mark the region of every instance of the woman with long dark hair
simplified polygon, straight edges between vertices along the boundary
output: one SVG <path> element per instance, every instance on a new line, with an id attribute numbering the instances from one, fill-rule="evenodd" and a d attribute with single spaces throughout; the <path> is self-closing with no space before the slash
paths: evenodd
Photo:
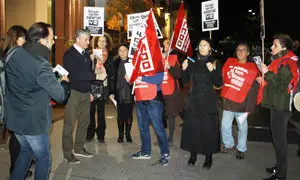
<path id="1" fill-rule="evenodd" d="M 98 69 L 102 72 L 106 74 L 106 78 L 103 80 L 95 80 L 91 82 L 91 89 L 92 93 L 90 111 L 90 123 L 88 127 L 86 140 L 89 142 L 94 139 L 95 133 L 97 134 L 97 138 L 99 143 L 104 143 L 106 126 L 105 113 L 105 104 L 108 99 L 110 95 L 114 94 L 114 77 L 115 73 L 113 62 L 113 58 L 110 54 L 112 45 L 111 39 L 109 35 L 105 33 L 104 36 L 99 36 L 94 39 L 94 49 L 102 51 L 102 57 L 96 57 L 97 60 L 94 59 L 93 70 Z M 97 126 L 96 128 L 96 123 L 95 116 L 97 110 Z"/>
<path id="2" fill-rule="evenodd" d="M 5 63 L 5 57 L 11 48 L 13 48 L 17 46 L 22 46 L 25 42 L 25 38 L 27 31 L 25 28 L 19 25 L 12 25 L 8 30 L 4 38 L 0 52 L 1 59 L 3 59 L 4 60 L 0 63 Z M 10 159 L 11 160 L 10 173 L 13 171 L 15 163 L 18 157 L 20 150 L 20 145 L 14 133 L 15 132 L 10 131 L 9 147 Z M 32 171 L 28 170 L 26 176 L 30 176 L 32 175 Z M 1 82 L 5 81 L 1 78 Z"/>

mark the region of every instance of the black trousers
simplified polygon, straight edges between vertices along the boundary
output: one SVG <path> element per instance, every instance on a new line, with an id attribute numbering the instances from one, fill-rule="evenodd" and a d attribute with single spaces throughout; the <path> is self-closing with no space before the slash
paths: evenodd
<path id="1" fill-rule="evenodd" d="M 88 127 L 87 134 L 87 139 L 93 139 L 96 132 L 98 140 L 104 140 L 105 134 L 106 125 L 105 114 L 105 100 L 101 100 L 103 99 L 99 100 L 96 100 L 91 102 L 90 111 L 90 123 Z M 95 115 L 97 109 L 97 128 L 96 125 Z"/>
<path id="2" fill-rule="evenodd" d="M 284 111 L 270 110 L 270 121 L 272 136 L 276 154 L 277 173 L 277 177 L 281 178 L 282 177 L 286 177 L 287 175 L 287 155 L 288 151 L 287 132 L 287 124 L 292 112 L 287 111 Z"/>

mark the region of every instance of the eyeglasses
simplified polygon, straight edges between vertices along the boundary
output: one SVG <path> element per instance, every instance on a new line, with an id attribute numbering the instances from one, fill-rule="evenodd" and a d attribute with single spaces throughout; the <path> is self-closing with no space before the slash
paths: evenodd
<path id="1" fill-rule="evenodd" d="M 249 52 L 245 49 L 236 49 L 237 52 L 243 52 L 241 53 Z"/>

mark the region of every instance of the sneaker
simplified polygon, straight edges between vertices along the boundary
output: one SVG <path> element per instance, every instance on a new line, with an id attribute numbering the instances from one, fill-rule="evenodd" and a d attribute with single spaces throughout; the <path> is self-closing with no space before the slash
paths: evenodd
<path id="1" fill-rule="evenodd" d="M 244 152 L 242 152 L 238 150 L 237 149 L 236 155 L 236 159 L 244 159 Z"/>
<path id="2" fill-rule="evenodd" d="M 75 157 L 74 154 L 70 154 L 72 155 L 69 157 L 65 157 L 65 159 L 64 160 L 68 162 L 70 164 L 79 164 L 80 162 L 80 160 Z"/>
<path id="3" fill-rule="evenodd" d="M 134 159 L 150 159 L 151 157 L 151 155 L 149 154 L 144 153 L 140 151 L 136 153 L 131 156 L 133 160 Z"/>
<path id="4" fill-rule="evenodd" d="M 163 155 L 159 161 L 159 163 L 163 166 L 167 166 L 170 159 L 170 156 L 168 154 L 164 154 L 166 155 Z"/>
<path id="5" fill-rule="evenodd" d="M 74 151 L 74 155 L 82 157 L 91 158 L 95 155 L 94 154 L 86 151 L 85 147 L 83 150 L 78 152 L 79 151 Z"/>

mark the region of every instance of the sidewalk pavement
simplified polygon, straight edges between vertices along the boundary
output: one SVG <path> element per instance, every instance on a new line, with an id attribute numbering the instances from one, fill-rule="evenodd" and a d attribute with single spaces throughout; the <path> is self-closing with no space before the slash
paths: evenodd
<path id="1" fill-rule="evenodd" d="M 168 166 L 152 165 L 157 162 L 160 157 L 159 147 L 152 146 L 152 158 L 149 160 L 134 160 L 130 158 L 131 154 L 140 150 L 141 143 L 136 118 L 134 117 L 132 132 L 133 143 L 127 143 L 126 141 L 122 144 L 117 143 L 118 133 L 116 119 L 116 111 L 110 103 L 106 108 L 106 118 L 107 124 L 105 144 L 99 144 L 96 140 L 86 144 L 87 149 L 96 154 L 93 158 L 80 158 L 81 163 L 77 165 L 70 165 L 63 160 L 61 136 L 62 132 L 63 120 L 58 120 L 54 122 L 50 137 L 51 141 L 52 165 L 50 173 L 50 180 L 86 180 L 90 179 L 99 180 L 176 180 L 258 180 L 270 176 L 265 171 L 265 167 L 271 167 L 275 162 L 275 155 L 272 143 L 254 142 L 248 142 L 248 148 L 245 154 L 245 160 L 237 160 L 234 154 L 225 154 L 219 153 L 213 156 L 213 164 L 211 170 L 202 170 L 204 156 L 198 154 L 198 159 L 194 167 L 186 165 L 189 158 L 189 153 L 180 149 L 180 143 L 181 127 L 178 125 L 182 122 L 177 116 L 174 144 L 170 147 L 171 155 L 171 159 Z M 288 158 L 288 180 L 296 180 L 300 179 L 300 158 L 296 156 L 297 144 L 290 144 Z M 9 153 L 5 147 L 0 150 L 0 180 L 6 180 L 9 176 Z M 151 132 L 152 144 L 156 141 L 156 137 L 152 129 Z M 57 115 L 63 111 L 63 110 L 56 110 Z M 29 180 L 34 179 L 32 176 Z"/>

